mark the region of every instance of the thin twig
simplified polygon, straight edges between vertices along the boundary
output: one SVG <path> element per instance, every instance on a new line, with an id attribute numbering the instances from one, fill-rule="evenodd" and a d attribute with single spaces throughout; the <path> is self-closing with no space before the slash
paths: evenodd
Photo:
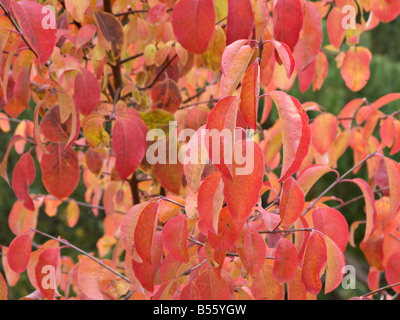
<path id="1" fill-rule="evenodd" d="M 98 259 L 88 253 L 77 247 L 65 240 L 59 239 L 41 231 L 32 228 L 31 230 L 36 233 L 40 234 L 48 238 L 58 241 L 58 242 L 67 246 L 73 249 L 91 259 L 96 262 L 100 265 L 116 275 L 122 279 L 129 283 L 131 283 L 129 279 L 115 270 L 111 268 Z"/>
<path id="2" fill-rule="evenodd" d="M 302 215 L 305 215 L 308 211 L 314 207 L 317 202 L 331 190 L 338 184 L 342 182 L 347 175 L 367 161 L 369 159 L 376 155 L 376 151 L 367 156 L 345 173 L 341 176 L 335 181 L 326 189 L 312 202 L 310 204 L 305 210 Z"/>
<path id="3" fill-rule="evenodd" d="M 400 282 L 392 284 L 386 286 L 370 292 L 363 295 L 362 296 L 362 297 L 366 297 L 372 295 L 373 295 L 380 292 L 391 289 L 396 286 L 399 286 L 400 284 Z"/>

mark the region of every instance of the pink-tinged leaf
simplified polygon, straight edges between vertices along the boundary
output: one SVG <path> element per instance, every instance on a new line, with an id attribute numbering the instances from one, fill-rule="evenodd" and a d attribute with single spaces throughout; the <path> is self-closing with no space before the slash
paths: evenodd
<path id="1" fill-rule="evenodd" d="M 311 84 L 315 74 L 316 68 L 316 60 L 314 59 L 306 66 L 304 66 L 306 62 L 306 50 L 304 38 L 301 37 L 298 42 L 295 48 L 294 55 L 296 63 L 295 66 L 296 72 L 297 72 L 300 91 L 303 93 L 308 90 Z"/>
<path id="2" fill-rule="evenodd" d="M 307 194 L 314 184 L 324 175 L 330 172 L 335 172 L 338 178 L 340 176 L 339 175 L 337 171 L 327 166 L 323 165 L 311 165 L 303 170 L 299 175 L 297 178 L 297 182 L 301 190 L 303 191 L 304 195 L 308 195 Z"/>
<path id="3" fill-rule="evenodd" d="M 29 194 L 29 186 L 34 182 L 36 174 L 35 167 L 32 157 L 28 151 L 21 157 L 17 163 L 14 168 L 12 179 L 12 186 L 15 193 L 19 201 L 24 201 L 24 205 L 28 210 L 32 211 L 36 210 L 34 204 Z"/>
<path id="4" fill-rule="evenodd" d="M 3 300 L 7 300 L 8 292 L 7 284 L 2 274 L 0 272 L 0 301 Z"/>
<path id="5" fill-rule="evenodd" d="M 339 50 L 340 47 L 343 41 L 346 34 L 346 30 L 342 27 L 342 22 L 345 15 L 346 14 L 343 14 L 341 9 L 337 7 L 333 7 L 329 14 L 327 18 L 327 32 L 330 43 L 334 46 L 335 49 Z"/>
<path id="6" fill-rule="evenodd" d="M 188 229 L 186 217 L 184 215 L 180 215 L 170 219 L 165 225 L 162 232 L 163 239 L 163 243 L 167 251 L 177 260 L 183 262 L 189 262 L 189 255 L 187 243 L 188 233 Z"/>
<path id="7" fill-rule="evenodd" d="M 273 91 L 268 94 L 272 98 L 276 105 L 281 122 L 283 147 L 283 162 L 281 174 L 279 181 L 282 182 L 288 177 L 294 174 L 300 167 L 304 159 L 308 153 L 311 139 L 311 130 L 308 121 L 308 117 L 306 113 L 303 109 L 299 101 L 284 92 L 278 91 Z"/>
<path id="8" fill-rule="evenodd" d="M 209 42 L 210 41 L 215 29 L 215 10 L 212 0 L 180 0 L 175 4 L 172 16 L 172 24 L 174 33 L 180 43 L 184 48 L 193 53 L 199 54 L 203 53 L 207 50 Z"/>
<path id="9" fill-rule="evenodd" d="M 390 256 L 390 257 L 385 268 L 385 277 L 389 285 L 393 284 L 398 283 L 400 282 L 400 265 L 399 260 L 400 262 L 400 251 L 398 251 Z M 392 288 L 394 289 L 393 290 L 397 292 L 400 292 L 400 286 L 396 286 Z"/>
<path id="10" fill-rule="evenodd" d="M 398 1 L 390 0 L 372 0 L 371 3 L 371 11 L 381 22 L 386 23 L 387 23 L 394 20 L 399 15 L 400 11 L 400 4 Z"/>
<path id="11" fill-rule="evenodd" d="M 219 215 L 222 208 L 224 202 L 223 189 L 224 185 L 221 178 L 221 174 L 219 172 L 215 172 L 203 180 L 199 188 L 197 199 L 198 207 L 198 212 L 202 223 L 208 230 L 212 231 L 217 232 L 218 228 Z"/>
<path id="12" fill-rule="evenodd" d="M 286 227 L 291 226 L 301 215 L 303 211 L 305 202 L 305 198 L 303 192 L 296 181 L 293 177 L 289 177 L 283 184 L 281 195 L 281 199 L 279 208 L 279 212 L 281 219 L 281 226 Z"/>
<path id="13" fill-rule="evenodd" d="M 52 143 L 47 148 L 48 154 L 43 154 L 41 161 L 42 181 L 47 191 L 59 199 L 62 199 L 72 194 L 72 193 L 76 188 L 79 182 L 80 172 L 78 156 L 74 149 L 72 148 L 65 149 L 65 144 L 61 143 Z"/>
<path id="14" fill-rule="evenodd" d="M 141 119 L 139 113 L 135 110 L 131 108 L 127 108 L 117 112 L 117 119 L 113 128 L 112 140 L 114 153 L 116 158 L 116 170 L 122 180 L 127 178 L 136 170 L 143 158 L 144 158 L 147 146 L 146 136 L 148 131 L 147 127 Z"/>
<path id="15" fill-rule="evenodd" d="M 316 117 L 311 125 L 312 133 L 312 144 L 315 149 L 322 155 L 328 152 L 337 134 L 338 128 L 338 122 L 336 118 L 333 114 L 327 113 L 323 113 Z"/>
<path id="16" fill-rule="evenodd" d="M 13 287 L 17 284 L 19 280 L 20 274 L 14 272 L 10 267 L 8 263 L 7 257 L 8 247 L 4 246 L 0 246 L 1 248 L 2 255 L 1 260 L 4 273 L 6 279 L 9 286 Z"/>
<path id="17" fill-rule="evenodd" d="M 318 294 L 322 288 L 322 284 L 320 278 L 322 269 L 324 268 L 327 261 L 327 250 L 324 237 L 315 231 L 310 237 L 307 243 L 304 256 L 302 270 L 302 281 L 305 286 L 307 291 L 313 294 Z"/>
<path id="18" fill-rule="evenodd" d="M 50 10 L 46 10 L 42 5 L 36 2 L 28 1 L 22 1 L 16 2 L 12 1 L 13 11 L 24 36 L 28 39 L 29 43 L 35 51 L 39 58 L 39 61 L 42 66 L 48 61 L 53 52 L 56 42 L 56 36 L 57 28 L 55 24 L 55 16 Z M 49 21 L 51 28 L 44 28 L 43 25 L 47 25 Z M 54 26 L 51 26 L 51 22 L 54 22 Z"/>
<path id="19" fill-rule="evenodd" d="M 184 162 L 184 174 L 189 187 L 193 192 L 198 192 L 201 182 L 202 174 L 208 159 L 208 154 L 207 150 L 205 146 L 205 142 L 204 138 L 206 133 L 202 125 L 191 138 L 188 143 L 186 147 L 186 152 Z"/>
<path id="20" fill-rule="evenodd" d="M 40 291 L 45 298 L 49 300 L 53 300 L 57 291 L 56 286 L 57 284 L 55 280 L 56 272 L 58 265 L 59 260 L 60 256 L 60 248 L 50 248 L 45 250 L 40 254 L 35 270 L 36 281 Z"/>
<path id="21" fill-rule="evenodd" d="M 222 70 L 221 85 L 221 91 L 222 97 L 231 96 L 234 92 L 241 81 L 249 63 L 253 55 L 255 49 L 248 45 L 249 40 L 245 40 L 241 39 L 243 40 L 238 40 L 227 46 L 223 53 L 221 63 Z"/>
<path id="22" fill-rule="evenodd" d="M 31 238 L 30 233 L 24 233 L 24 234 L 17 236 L 11 243 L 8 250 L 7 255 L 7 259 L 9 267 L 15 272 L 19 274 L 26 270 L 28 265 L 32 249 Z"/>
<path id="23" fill-rule="evenodd" d="M 215 106 L 208 116 L 206 127 L 209 131 L 205 134 L 205 144 L 208 151 L 210 160 L 221 173 L 221 174 L 227 178 L 232 178 L 232 162 L 228 163 L 232 158 L 234 138 L 238 107 L 238 97 L 229 96 L 221 99 Z"/>
<path id="24" fill-rule="evenodd" d="M 292 54 L 292 52 L 288 45 L 283 42 L 281 42 L 274 40 L 266 40 L 263 44 L 267 44 L 269 43 L 273 45 L 280 60 L 284 67 L 285 68 L 287 77 L 290 78 L 295 68 L 295 60 Z"/>
<path id="25" fill-rule="evenodd" d="M 326 271 L 325 282 L 325 288 L 324 290 L 325 294 L 331 292 L 335 289 L 341 284 L 343 277 L 343 269 L 345 266 L 345 260 L 342 249 L 338 247 L 337 243 L 328 236 L 325 237 L 325 241 L 327 253 Z"/>
<path id="26" fill-rule="evenodd" d="M 16 235 L 20 235 L 23 233 L 30 231 L 31 228 L 36 228 L 38 215 L 39 212 L 38 207 L 33 211 L 29 211 L 29 210 L 25 208 L 22 201 L 16 201 L 14 204 L 8 217 L 8 224 L 11 231 Z"/>
<path id="27" fill-rule="evenodd" d="M 340 212 L 335 209 L 326 207 L 314 209 L 312 217 L 313 219 L 314 228 L 327 236 L 334 241 L 341 251 L 344 252 L 346 248 L 349 238 L 349 229 L 348 224 L 344 216 Z"/>
<path id="28" fill-rule="evenodd" d="M 242 231 L 244 225 L 244 221 L 238 221 L 232 218 L 227 207 L 224 207 L 219 214 L 218 229 L 218 234 L 209 229 L 208 238 L 210 246 L 215 249 L 221 251 L 230 249 L 238 239 Z"/>
<path id="29" fill-rule="evenodd" d="M 365 47 L 357 46 L 359 47 L 352 47 L 347 51 L 344 58 L 341 69 L 341 74 L 348 88 L 355 92 L 361 90 L 367 83 L 369 79 L 370 75 L 370 63 L 372 56 L 371 52 Z"/>
<path id="30" fill-rule="evenodd" d="M 262 150 L 259 145 L 253 141 L 246 141 L 242 140 L 235 143 L 233 152 L 234 156 L 233 163 L 233 180 L 223 177 L 224 187 L 223 191 L 227 206 L 229 211 L 234 219 L 242 221 L 246 219 L 251 213 L 252 209 L 258 201 L 260 195 L 260 191 L 263 185 L 264 171 L 264 163 Z M 246 185 L 246 189 L 242 187 Z"/>
<path id="31" fill-rule="evenodd" d="M 135 259 L 141 261 L 140 257 L 136 253 L 134 241 L 134 236 L 137 223 L 139 217 L 144 208 L 148 205 L 148 202 L 142 202 L 144 203 L 137 204 L 130 208 L 124 217 L 121 224 L 121 235 L 120 235 L 123 247 L 125 248 L 126 252 L 130 257 Z"/>
<path id="32" fill-rule="evenodd" d="M 310 65 L 311 62 L 315 60 L 315 58 L 320 51 L 321 46 L 323 37 L 322 30 L 321 18 L 319 13 L 315 6 L 309 1 L 303 1 L 303 28 L 304 54 L 304 58 L 302 68 L 303 69 Z"/>
<path id="33" fill-rule="evenodd" d="M 280 283 L 285 283 L 290 281 L 295 275 L 297 270 L 298 262 L 298 254 L 296 249 L 292 242 L 285 238 L 281 238 L 278 243 L 276 247 L 274 261 L 273 274 L 276 280 Z"/>
<path id="34" fill-rule="evenodd" d="M 142 210 L 138 219 L 134 232 L 134 242 L 135 248 L 138 254 L 142 260 L 148 264 L 152 264 L 152 251 L 157 229 L 158 202 L 151 202 Z"/>
<path id="35" fill-rule="evenodd" d="M 249 0 L 229 0 L 228 3 L 227 28 L 226 35 L 226 44 L 228 45 L 239 39 L 248 39 L 252 32 L 255 24 L 253 11 L 251 1 Z"/>
<path id="36" fill-rule="evenodd" d="M 371 236 L 374 230 L 375 226 L 374 227 L 376 216 L 377 216 L 377 212 L 375 204 L 375 199 L 372 191 L 370 185 L 369 187 L 368 183 L 361 179 L 357 178 L 352 180 L 351 181 L 357 184 L 363 193 L 365 201 L 366 207 L 366 226 L 365 235 L 363 241 L 364 243 Z"/>
<path id="37" fill-rule="evenodd" d="M 339 112 L 338 118 L 352 118 L 359 108 L 364 104 L 365 100 L 366 99 L 360 98 L 353 100 L 346 104 L 344 108 Z M 344 128 L 349 129 L 351 128 L 352 121 L 351 119 L 349 120 L 342 120 L 341 123 L 342 124 Z"/>
<path id="38" fill-rule="evenodd" d="M 75 79 L 74 90 L 74 95 L 73 97 L 76 109 L 82 113 L 85 116 L 89 115 L 96 108 L 99 103 L 100 99 L 100 94 L 101 90 L 97 79 L 92 72 L 84 68 L 80 68 L 80 73 L 79 71 Z"/>
<path id="39" fill-rule="evenodd" d="M 240 96 L 240 110 L 247 125 L 251 127 L 252 129 L 257 130 L 257 122 L 258 108 L 260 85 L 260 66 L 259 59 L 255 59 L 257 60 L 251 65 L 249 67 L 245 73 L 242 83 L 242 88 Z"/>
<path id="40" fill-rule="evenodd" d="M 191 281 L 182 289 L 179 300 L 200 300 L 200 292 L 195 283 Z"/>
<path id="41" fill-rule="evenodd" d="M 207 269 L 200 274 L 196 280 L 195 283 L 199 291 L 201 300 L 226 300 L 230 299 L 230 294 L 228 284 L 226 280 L 220 275 L 218 273 L 215 269 Z"/>
<path id="42" fill-rule="evenodd" d="M 389 178 L 390 206 L 389 216 L 386 223 L 387 227 L 386 232 L 391 232 L 397 228 L 399 222 L 400 214 L 399 207 L 400 209 L 400 191 L 399 187 L 400 181 L 400 164 L 393 160 L 388 158 L 384 158 L 386 166 L 387 173 Z"/>
<path id="43" fill-rule="evenodd" d="M 274 2 L 273 13 L 274 31 L 275 39 L 282 42 L 286 43 L 289 47 L 292 52 L 296 44 L 297 44 L 299 37 L 303 24 L 303 14 L 302 5 L 300 0 L 278 0 Z"/>

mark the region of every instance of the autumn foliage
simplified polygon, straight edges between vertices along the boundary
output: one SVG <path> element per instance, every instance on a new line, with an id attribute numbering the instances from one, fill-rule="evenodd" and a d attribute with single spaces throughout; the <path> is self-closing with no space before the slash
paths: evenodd
<path id="1" fill-rule="evenodd" d="M 4 275 L 0 273 L 0 299 L 7 299 L 7 291 L 18 282 L 21 273 L 26 272 L 34 290 L 25 299 L 313 299 L 333 291 L 342 283 L 346 247 L 360 247 L 369 264 L 368 287 L 381 292 L 381 275 L 394 291 L 400 292 L 400 165 L 393 158 L 400 150 L 400 112 L 384 113 L 385 105 L 400 99 L 400 93 L 388 93 L 376 101 L 368 101 L 368 97 L 349 101 L 336 116 L 313 101 L 300 101 L 286 92 L 298 83 L 300 91 L 321 90 L 328 73 L 327 54 L 334 54 L 341 77 L 350 91 L 359 91 L 367 84 L 370 74 L 371 50 L 358 44 L 362 34 L 397 18 L 400 12 L 400 2 L 396 0 L 273 0 L 97 0 L 30 1 L 0 0 L 0 127 L 6 134 L 12 121 L 18 124 L 10 139 L 0 166 L 0 174 L 13 190 L 17 199 L 8 217 L 9 228 L 15 237 L 7 246 L 1 246 Z M 54 218 L 61 203 L 67 203 L 67 225 L 73 229 L 79 219 L 80 207 L 91 207 L 93 221 L 104 210 L 103 237 L 97 240 L 95 253 L 85 252 L 58 234 L 49 235 L 37 229 L 38 219 Z M 211 136 L 194 135 L 178 142 L 170 138 L 170 121 L 176 121 L 178 135 L 183 129 L 229 131 L 232 135 L 230 146 L 235 154 L 252 149 L 242 154 L 245 164 L 252 163 L 254 169 L 244 175 L 237 174 L 243 163 L 226 161 L 223 155 L 227 145 L 217 154 Z M 347 204 L 334 196 L 334 187 L 350 182 L 365 202 L 365 219 L 351 224 L 339 210 Z M 155 128 L 166 134 L 167 163 L 151 163 L 145 154 L 157 143 L 147 137 Z M 308 191 L 327 174 L 335 174 L 336 180 L 316 197 L 307 197 Z M 171 162 L 173 141 L 184 150 L 183 159 L 195 155 L 200 162 Z M 347 149 L 352 151 L 354 166 L 343 173 L 337 171 L 337 163 Z M 343 23 L 349 17 L 345 5 L 354 8 L 356 22 L 353 28 L 344 28 Z M 81 202 L 71 196 L 81 182 L 86 188 Z M 29 187 L 39 182 L 47 192 L 43 194 L 32 194 Z M 366 225 L 363 240 L 357 244 L 354 236 L 360 225 Z M 266 125 L 273 108 L 279 117 L 271 127 Z M 13 168 L 7 165 L 11 153 L 18 153 L 18 161 Z M 363 165 L 367 168 L 368 179 L 355 177 Z M 330 45 L 322 46 L 324 25 Z M 49 239 L 44 243 L 34 242 L 38 234 Z M 71 248 L 78 251 L 78 260 L 70 257 Z M 244 133 L 247 128 L 253 129 L 251 136 Z"/>

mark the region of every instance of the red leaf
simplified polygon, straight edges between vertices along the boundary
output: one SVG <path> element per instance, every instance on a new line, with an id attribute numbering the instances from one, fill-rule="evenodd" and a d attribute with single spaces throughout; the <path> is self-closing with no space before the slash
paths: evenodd
<path id="1" fill-rule="evenodd" d="M 322 288 L 322 284 L 320 278 L 322 269 L 323 269 L 327 261 L 327 250 L 325 242 L 324 237 L 318 233 L 314 232 L 310 237 L 307 243 L 305 251 L 302 269 L 302 281 L 305 286 L 307 291 L 313 294 L 318 294 Z"/>
<path id="2" fill-rule="evenodd" d="M 389 285 L 390 284 L 394 284 L 400 282 L 400 262 L 399 264 L 400 258 L 400 251 L 391 255 L 386 265 L 385 270 L 385 277 Z M 393 291 L 400 292 L 400 286 L 397 286 L 393 287 Z"/>
<path id="3" fill-rule="evenodd" d="M 335 242 L 335 243 L 340 249 L 343 253 L 345 251 L 349 238 L 349 229 L 348 224 L 344 216 L 340 212 L 335 209 L 327 207 L 318 208 L 313 211 L 313 217 L 314 228 L 319 231 L 326 235 Z"/>
<path id="4" fill-rule="evenodd" d="M 287 44 L 274 40 L 267 40 L 263 43 L 267 44 L 269 43 L 273 45 L 280 60 L 284 67 L 285 68 L 287 77 L 290 78 L 295 68 L 295 60 L 290 49 Z"/>
<path id="5" fill-rule="evenodd" d="M 170 219 L 165 225 L 162 232 L 163 239 L 163 243 L 167 251 L 177 260 L 183 262 L 189 262 L 189 255 L 187 243 L 188 233 L 188 229 L 186 217 L 184 215 L 180 215 Z"/>
<path id="6" fill-rule="evenodd" d="M 57 291 L 56 286 L 57 285 L 56 278 L 56 271 L 58 266 L 58 262 L 60 257 L 60 248 L 50 248 L 45 250 L 40 254 L 35 270 L 36 281 L 40 291 L 45 298 L 49 300 L 53 300 Z M 52 283 L 55 286 L 50 287 Z"/>
<path id="7" fill-rule="evenodd" d="M 138 254 L 142 260 L 148 264 L 152 264 L 152 250 L 155 239 L 157 223 L 158 206 L 158 202 L 150 202 L 142 211 L 138 219 L 134 232 L 134 240 L 135 248 Z"/>
<path id="8" fill-rule="evenodd" d="M 199 188 L 197 199 L 198 208 L 198 212 L 202 223 L 208 230 L 212 231 L 217 232 L 218 228 L 219 215 L 222 208 L 224 202 L 223 191 L 223 183 L 221 179 L 221 175 L 219 172 L 215 172 L 203 180 Z"/>
<path id="9" fill-rule="evenodd" d="M 172 16 L 172 22 L 173 30 L 179 42 L 184 48 L 193 53 L 199 54 L 203 53 L 207 50 L 209 42 L 210 41 L 215 29 L 215 10 L 212 0 L 180 0 L 175 4 Z"/>
<path id="10" fill-rule="evenodd" d="M 64 148 L 65 144 L 61 143 L 52 143 L 47 148 L 48 154 L 43 154 L 41 162 L 42 180 L 47 191 L 56 197 L 60 199 L 64 198 L 72 194 L 79 182 L 80 172 L 78 156 L 74 149 L 70 148 L 66 149 Z"/>
<path id="11" fill-rule="evenodd" d="M 234 220 L 226 207 L 224 207 L 219 214 L 218 229 L 218 234 L 209 229 L 208 236 L 209 243 L 212 248 L 218 250 L 227 250 L 232 247 L 239 237 L 242 231 L 244 225 L 244 221 L 238 221 Z"/>
<path id="12" fill-rule="evenodd" d="M 53 28 L 45 28 L 41 25 L 47 20 L 46 16 L 52 18 L 54 22 L 56 21 L 54 15 L 48 10 L 44 10 L 44 7 L 36 2 L 28 1 L 22 1 L 16 2 L 12 1 L 12 7 L 22 32 L 39 57 L 39 61 L 42 66 L 48 61 L 53 52 L 56 41 L 56 35 L 57 29 L 55 24 Z"/>
<path id="13" fill-rule="evenodd" d="M 374 15 L 381 21 L 385 23 L 387 23 L 393 20 L 397 17 L 400 12 L 400 4 L 398 1 L 386 0 L 372 0 L 371 3 L 371 10 Z"/>
<path id="14" fill-rule="evenodd" d="M 28 265 L 32 249 L 31 240 L 31 235 L 29 232 L 18 236 L 12 241 L 9 247 L 7 254 L 7 259 L 9 267 L 16 273 L 21 273 L 26 270 Z"/>
<path id="15" fill-rule="evenodd" d="M 297 270 L 298 260 L 298 254 L 296 249 L 292 242 L 284 238 L 281 238 L 277 245 L 275 253 L 274 261 L 273 274 L 275 278 L 281 283 L 289 282 L 295 275 Z"/>
<path id="16" fill-rule="evenodd" d="M 208 151 L 210 160 L 221 173 L 224 176 L 228 178 L 232 178 L 232 164 L 226 162 L 231 161 L 231 155 L 233 148 L 234 131 L 236 126 L 236 122 L 238 106 L 238 98 L 230 96 L 220 99 L 208 116 L 206 127 L 209 131 L 205 134 L 205 144 Z M 219 150 L 214 150 L 219 145 Z"/>
<path id="17" fill-rule="evenodd" d="M 303 12 L 301 2 L 300 0 L 278 0 L 274 2 L 273 12 L 274 30 L 275 39 L 282 42 L 286 43 L 293 52 L 294 48 L 298 41 L 300 32 L 302 30 L 303 22 Z"/>
<path id="18" fill-rule="evenodd" d="M 281 226 L 286 227 L 291 226 L 301 215 L 303 211 L 305 202 L 304 193 L 300 188 L 296 181 L 293 177 L 289 177 L 283 184 L 281 195 L 281 199 L 279 208 L 279 212 L 281 219 Z"/>
<path id="19" fill-rule="evenodd" d="M 247 125 L 251 127 L 252 129 L 257 130 L 257 122 L 258 108 L 260 85 L 260 68 L 259 59 L 255 59 L 257 60 L 251 65 L 249 67 L 245 73 L 242 83 L 242 88 L 240 96 L 240 110 Z"/>
<path id="20" fill-rule="evenodd" d="M 29 186 L 34 182 L 36 174 L 35 167 L 32 157 L 28 151 L 21 157 L 17 163 L 14 168 L 12 180 L 12 186 L 15 193 L 19 201 L 24 201 L 24 205 L 28 210 L 32 211 L 36 210 L 34 204 L 29 194 Z"/>
<path id="21" fill-rule="evenodd" d="M 117 111 L 117 119 L 113 128 L 112 137 L 113 148 L 116 159 L 116 170 L 122 180 L 128 178 L 137 168 L 145 155 L 147 145 L 146 136 L 148 131 L 147 127 L 141 119 L 139 114 L 135 109 L 129 108 Z"/>
<path id="22" fill-rule="evenodd" d="M 304 50 L 304 56 L 303 65 L 300 67 L 303 69 L 310 65 L 311 62 L 315 60 L 315 58 L 320 51 L 321 46 L 323 37 L 322 30 L 321 18 L 319 13 L 315 6 L 309 1 L 303 1 L 303 30 Z"/>
<path id="23" fill-rule="evenodd" d="M 263 182 L 264 174 L 264 163 L 262 150 L 259 145 L 253 141 L 246 141 L 244 140 L 235 142 L 233 153 L 234 154 L 233 179 L 223 177 L 224 187 L 224 195 L 228 209 L 234 219 L 242 221 L 246 219 L 251 213 L 252 209 L 258 201 Z M 238 161 L 242 162 L 244 163 L 239 166 Z M 242 187 L 246 185 L 246 189 Z"/>
<path id="24" fill-rule="evenodd" d="M 249 0 L 229 0 L 228 3 L 227 30 L 226 33 L 226 46 L 237 40 L 242 39 L 248 39 L 252 32 L 255 24 L 253 11 L 251 1 Z"/>
<path id="25" fill-rule="evenodd" d="M 79 71 L 75 79 L 74 90 L 74 95 L 73 97 L 76 109 L 82 113 L 85 116 L 89 115 L 96 108 L 99 103 L 101 90 L 97 79 L 92 72 L 84 68 L 80 68 L 80 73 Z"/>
<path id="26" fill-rule="evenodd" d="M 196 285 L 199 291 L 201 300 L 226 300 L 230 299 L 230 294 L 228 284 L 224 278 L 218 274 L 216 270 L 212 269 L 207 269 L 199 275 L 195 282 Z"/>
<path id="27" fill-rule="evenodd" d="M 311 137 L 311 131 L 308 122 L 308 117 L 298 100 L 281 91 L 273 91 L 268 94 L 272 98 L 276 105 L 281 122 L 283 147 L 283 160 L 281 176 L 279 181 L 282 182 L 288 177 L 294 174 L 300 167 L 304 159 L 308 153 Z"/>
<path id="28" fill-rule="evenodd" d="M 266 257 L 267 253 L 267 246 L 265 241 L 263 237 L 259 234 L 257 230 L 246 228 L 244 232 L 244 248 L 246 256 L 246 260 L 248 267 L 248 272 L 253 275 L 261 271 L 265 262 Z"/>
<path id="29" fill-rule="evenodd" d="M 200 292 L 195 283 L 191 281 L 182 289 L 180 296 L 180 300 L 200 300 Z"/>
<path id="30" fill-rule="evenodd" d="M 152 258 L 152 263 L 148 264 L 147 262 L 140 263 L 132 259 L 132 265 L 134 273 L 137 279 L 143 287 L 145 289 L 150 292 L 154 292 L 154 285 L 155 277 L 160 267 L 161 261 L 163 254 L 163 248 L 162 237 L 161 232 L 157 232 L 154 238 L 154 243 L 153 248 L 150 253 Z"/>

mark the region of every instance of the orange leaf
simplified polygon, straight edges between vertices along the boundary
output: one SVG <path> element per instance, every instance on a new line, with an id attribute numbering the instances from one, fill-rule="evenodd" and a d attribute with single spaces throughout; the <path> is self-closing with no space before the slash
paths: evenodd
<path id="1" fill-rule="evenodd" d="M 200 274 L 196 280 L 195 283 L 199 291 L 201 300 L 226 300 L 230 299 L 230 294 L 228 284 L 224 278 L 218 274 L 216 270 L 212 269 L 207 269 Z"/>
<path id="2" fill-rule="evenodd" d="M 372 56 L 371 52 L 365 47 L 357 46 L 359 47 L 352 47 L 346 52 L 341 69 L 341 73 L 342 77 L 345 81 L 347 87 L 353 91 L 358 91 L 362 89 L 367 83 L 369 79 L 370 75 L 370 69 L 369 67 Z"/>

